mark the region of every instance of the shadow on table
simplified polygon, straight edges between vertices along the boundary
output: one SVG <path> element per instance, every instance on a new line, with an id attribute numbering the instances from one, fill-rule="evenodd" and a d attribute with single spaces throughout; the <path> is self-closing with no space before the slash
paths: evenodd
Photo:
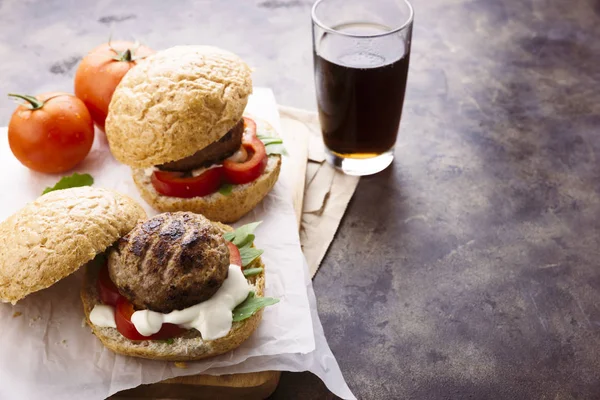
<path id="1" fill-rule="evenodd" d="M 285 372 L 281 375 L 281 379 L 276 391 L 267 399 L 272 400 L 277 400 L 312 399 L 335 400 L 339 398 L 330 392 L 322 381 L 316 376 L 309 372 L 297 373 Z"/>

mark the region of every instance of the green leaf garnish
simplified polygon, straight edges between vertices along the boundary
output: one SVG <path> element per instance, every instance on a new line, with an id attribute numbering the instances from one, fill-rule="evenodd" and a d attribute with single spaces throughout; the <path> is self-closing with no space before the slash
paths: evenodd
<path id="1" fill-rule="evenodd" d="M 242 247 L 248 243 L 252 243 L 255 237 L 253 233 L 258 226 L 262 221 L 256 222 L 241 226 L 232 232 L 227 232 L 224 234 L 224 238 L 239 247 Z"/>
<path id="2" fill-rule="evenodd" d="M 279 154 L 281 155 L 288 156 L 289 154 L 285 148 L 282 144 L 274 144 L 265 147 L 266 149 L 267 155 Z"/>
<path id="3" fill-rule="evenodd" d="M 265 146 L 267 146 L 271 144 L 282 144 L 283 142 L 283 140 L 281 138 L 265 136 L 266 135 L 257 135 L 258 138 L 262 141 Z"/>
<path id="4" fill-rule="evenodd" d="M 283 140 L 278 137 L 273 137 L 265 135 L 260 135 L 256 135 L 263 143 L 266 149 L 267 155 L 279 154 L 288 156 L 288 154 L 283 144 Z"/>
<path id="5" fill-rule="evenodd" d="M 224 183 L 219 189 L 219 193 L 220 193 L 225 196 L 226 196 L 230 195 L 233 189 L 233 185 L 226 183 Z"/>
<path id="6" fill-rule="evenodd" d="M 93 185 L 94 181 L 93 177 L 89 174 L 81 174 L 75 173 L 70 176 L 66 176 L 62 178 L 52 187 L 48 187 L 43 191 L 42 195 L 53 191 L 60 190 L 77 187 L 89 186 Z"/>
<path id="7" fill-rule="evenodd" d="M 251 268 L 243 270 L 243 273 L 245 277 L 247 277 L 257 275 L 263 272 L 264 269 L 262 267 L 259 267 L 255 268 Z"/>
<path id="8" fill-rule="evenodd" d="M 231 232 L 226 232 L 223 237 L 237 246 L 240 252 L 243 267 L 250 265 L 258 257 L 263 254 L 263 250 L 257 249 L 252 246 L 255 238 L 254 231 L 262 221 L 256 222 L 244 225 Z"/>
<path id="9" fill-rule="evenodd" d="M 251 247 L 250 248 L 251 244 L 246 245 L 246 246 L 239 248 L 241 258 L 242 262 L 242 266 L 245 267 L 249 265 L 256 259 L 261 255 L 262 255 L 264 251 L 260 249 L 258 249 Z"/>
<path id="10" fill-rule="evenodd" d="M 174 344 L 174 340 L 173 338 L 169 338 L 165 340 L 159 340 L 159 341 L 170 345 Z"/>
<path id="11" fill-rule="evenodd" d="M 254 292 L 250 292 L 246 300 L 236 307 L 233 311 L 233 321 L 236 322 L 242 321 L 250 317 L 262 308 L 278 303 L 279 299 L 264 297 L 256 297 Z"/>

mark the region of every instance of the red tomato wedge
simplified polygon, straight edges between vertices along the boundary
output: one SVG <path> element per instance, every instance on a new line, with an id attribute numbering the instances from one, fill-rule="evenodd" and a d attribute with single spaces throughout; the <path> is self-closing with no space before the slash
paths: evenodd
<path id="1" fill-rule="evenodd" d="M 115 314 L 115 321 L 117 326 L 117 330 L 125 337 L 131 340 L 163 340 L 175 337 L 186 330 L 172 324 L 164 324 L 159 332 L 153 335 L 147 337 L 140 334 L 131 321 L 131 316 L 134 311 L 133 305 L 124 297 L 120 294 L 116 286 L 110 278 L 107 265 L 103 265 L 100 270 L 97 283 L 99 293 L 102 303 L 116 307 Z"/>
<path id="2" fill-rule="evenodd" d="M 182 172 L 155 171 L 151 177 L 151 182 L 156 191 L 165 196 L 181 198 L 188 198 L 205 196 L 218 191 L 223 182 L 234 184 L 244 184 L 254 181 L 264 172 L 268 161 L 265 147 L 261 140 L 256 136 L 256 123 L 251 119 L 244 116 L 245 132 L 242 139 L 242 146 L 248 155 L 247 159 L 243 162 L 237 162 L 226 159 L 221 167 L 212 168 L 195 177 L 186 177 Z"/>
<path id="3" fill-rule="evenodd" d="M 106 264 L 101 267 L 99 274 L 97 282 L 99 295 L 101 300 L 103 304 L 110 305 L 116 307 L 118 301 L 120 297 L 122 297 L 117 288 L 110 278 L 107 265 Z"/>
<path id="4" fill-rule="evenodd" d="M 183 173 L 162 171 L 156 171 L 152 174 L 151 181 L 153 186 L 158 193 L 171 197 L 185 198 L 189 198 L 209 195 L 219 190 L 222 182 L 222 178 L 223 174 L 222 167 L 218 167 L 207 170 L 196 177 L 184 177 Z"/>
<path id="5" fill-rule="evenodd" d="M 230 264 L 236 265 L 241 267 L 242 265 L 241 255 L 239 250 L 237 246 L 232 243 L 233 242 L 226 241 L 228 247 L 230 252 Z"/>
<path id="6" fill-rule="evenodd" d="M 265 148 L 263 143 L 256 136 L 250 137 L 244 136 L 242 144 L 248 154 L 248 158 L 245 162 L 239 163 L 229 160 L 225 160 L 223 164 L 223 171 L 226 181 L 233 184 L 243 184 L 251 182 L 257 179 L 264 171 L 268 162 Z"/>
<path id="7" fill-rule="evenodd" d="M 117 329 L 125 338 L 132 340 L 163 340 L 172 338 L 184 332 L 185 330 L 173 324 L 163 324 L 159 332 L 150 336 L 144 336 L 139 333 L 131 321 L 131 317 L 134 312 L 133 306 L 126 298 L 121 297 L 117 303 L 115 317 Z"/>
<path id="8" fill-rule="evenodd" d="M 243 117 L 244 121 L 244 126 L 245 130 L 244 135 L 245 136 L 249 137 L 247 138 L 256 137 L 257 133 L 257 127 L 255 121 L 250 118 L 246 117 Z"/>

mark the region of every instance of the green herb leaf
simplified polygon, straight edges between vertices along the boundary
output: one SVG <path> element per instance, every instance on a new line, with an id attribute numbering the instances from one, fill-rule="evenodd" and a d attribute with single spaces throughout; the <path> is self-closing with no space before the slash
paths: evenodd
<path id="1" fill-rule="evenodd" d="M 224 238 L 237 246 L 240 252 L 243 267 L 247 266 L 250 264 L 263 253 L 263 250 L 257 249 L 252 247 L 255 237 L 253 233 L 261 222 L 261 221 L 256 222 L 245 225 L 238 228 L 234 231 L 225 233 Z"/>
<path id="2" fill-rule="evenodd" d="M 220 193 L 225 196 L 227 196 L 231 194 L 233 187 L 233 185 L 226 183 L 224 183 L 219 189 L 219 193 Z"/>
<path id="3" fill-rule="evenodd" d="M 228 232 L 224 234 L 224 238 L 239 247 L 242 247 L 249 243 L 251 244 L 256 236 L 253 233 L 258 226 L 262 221 L 255 222 L 245 225 L 238 228 L 232 232 Z"/>
<path id="4" fill-rule="evenodd" d="M 257 275 L 263 272 L 264 269 L 261 267 L 257 267 L 259 268 L 251 268 L 244 270 L 243 271 L 244 276 L 247 277 Z"/>
<path id="5" fill-rule="evenodd" d="M 258 137 L 263 143 L 266 146 L 273 144 L 282 144 L 283 142 L 283 140 L 281 138 L 265 136 L 266 135 L 258 135 Z"/>
<path id="6" fill-rule="evenodd" d="M 249 265 L 265 251 L 251 247 L 250 248 L 250 244 L 246 245 L 246 246 L 239 248 L 240 253 L 242 262 L 242 266 L 245 267 Z"/>
<path id="7" fill-rule="evenodd" d="M 269 155 L 278 154 L 288 156 L 289 154 L 285 148 L 282 144 L 273 144 L 265 147 L 268 156 Z"/>
<path id="8" fill-rule="evenodd" d="M 278 303 L 279 299 L 263 297 L 255 297 L 254 292 L 251 292 L 244 302 L 237 306 L 233 311 L 233 321 L 236 322 L 242 321 L 250 317 L 262 308 Z"/>
<path id="9" fill-rule="evenodd" d="M 170 345 L 174 344 L 174 340 L 173 338 L 169 338 L 165 340 L 159 340 L 159 341 Z"/>
<path id="10" fill-rule="evenodd" d="M 263 135 L 256 135 L 262 141 L 265 146 L 266 151 L 268 155 L 279 154 L 288 156 L 288 154 L 283 144 L 283 140 L 278 137 L 274 137 Z"/>
<path id="11" fill-rule="evenodd" d="M 89 174 L 81 174 L 75 173 L 70 176 L 66 176 L 62 178 L 52 187 L 48 187 L 43 191 L 42 195 L 53 191 L 60 190 L 77 187 L 88 186 L 93 185 L 94 181 L 93 177 Z"/>

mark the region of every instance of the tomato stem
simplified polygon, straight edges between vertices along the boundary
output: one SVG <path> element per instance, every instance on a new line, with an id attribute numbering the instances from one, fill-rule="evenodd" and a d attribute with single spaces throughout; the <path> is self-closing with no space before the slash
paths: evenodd
<path id="1" fill-rule="evenodd" d="M 27 95 L 23 95 L 19 94 L 9 93 L 8 96 L 18 98 L 26 101 L 31 105 L 31 109 L 34 110 L 40 109 L 44 106 L 45 102 L 40 100 L 33 96 Z"/>

